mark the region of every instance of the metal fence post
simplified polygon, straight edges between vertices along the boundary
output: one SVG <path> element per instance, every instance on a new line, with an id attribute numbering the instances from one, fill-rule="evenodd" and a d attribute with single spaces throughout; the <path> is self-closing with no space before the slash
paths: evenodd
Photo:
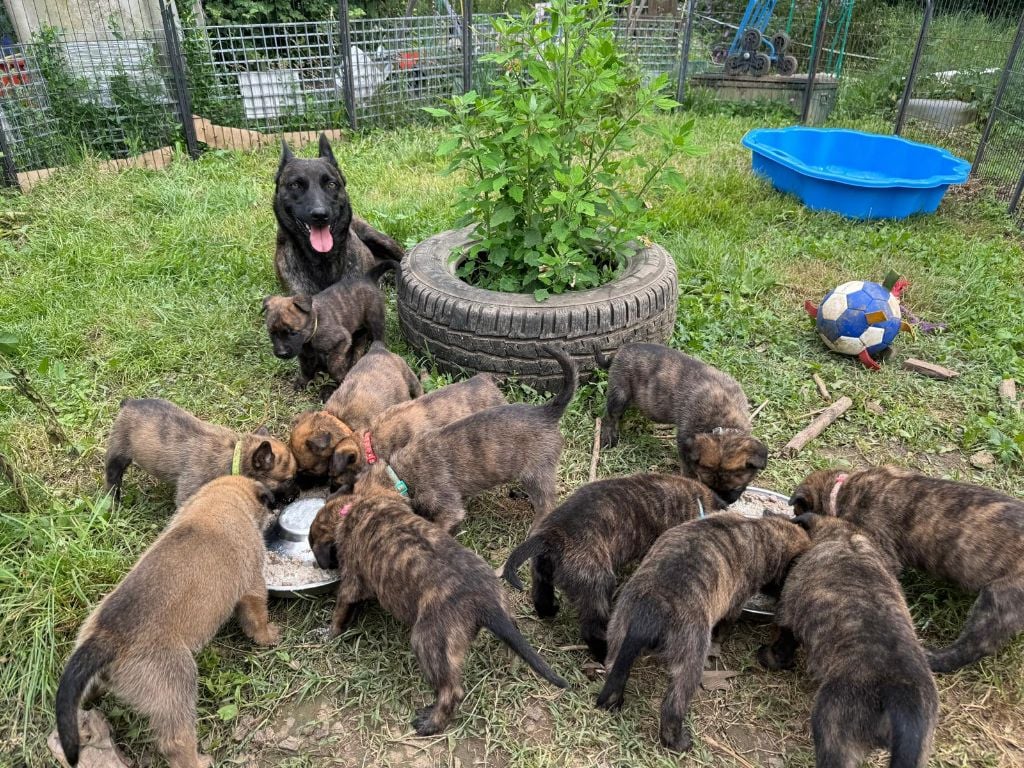
<path id="1" fill-rule="evenodd" d="M 343 80 L 344 99 L 350 127 L 354 132 L 358 126 L 355 106 L 354 87 L 354 78 L 352 68 L 351 41 L 350 37 L 348 0 L 339 0 L 339 29 L 344 67 Z"/>
<path id="2" fill-rule="evenodd" d="M 910 70 L 908 74 L 902 98 L 900 102 L 893 133 L 900 136 L 904 125 L 907 108 L 922 56 L 928 33 L 934 9 L 933 0 L 925 0 L 924 14 L 921 28 L 913 56 Z"/>
<path id="3" fill-rule="evenodd" d="M 20 189 L 20 184 L 17 175 L 17 169 L 11 149 L 11 145 L 7 138 L 7 132 L 2 119 L 0 119 L 0 152 L 3 156 L 0 159 L 3 181 L 5 185 L 16 189 Z"/>
<path id="4" fill-rule="evenodd" d="M 463 67 L 463 94 L 472 89 L 473 43 L 472 29 L 473 17 L 473 7 L 472 0 L 462 0 L 463 8 L 462 39 Z"/>
<path id="5" fill-rule="evenodd" d="M 188 153 L 194 159 L 199 158 L 200 152 L 193 116 L 191 97 L 183 53 L 173 6 L 165 0 L 160 0 L 160 9 L 165 40 L 176 96 L 181 125 Z"/>
<path id="6" fill-rule="evenodd" d="M 685 6 L 687 15 L 684 28 L 678 71 L 678 77 L 676 99 L 678 103 L 682 104 L 685 98 L 686 86 L 686 79 L 688 71 L 688 62 L 692 36 L 693 20 L 696 4 L 696 0 L 689 0 Z"/>
<path id="7" fill-rule="evenodd" d="M 813 91 L 816 78 L 818 62 L 823 45 L 824 36 L 828 15 L 829 0 L 821 0 L 818 7 L 819 12 L 814 33 L 814 43 L 808 65 L 807 79 L 801 111 L 800 122 L 805 125 L 809 118 L 813 96 Z"/>
<path id="8" fill-rule="evenodd" d="M 1018 54 L 1024 35 L 1024 14 L 1022 14 L 1018 24 L 1017 30 L 994 96 L 994 101 L 978 146 L 971 170 L 972 176 L 976 173 L 983 159 L 985 150 L 996 118 L 996 114 L 1002 102 L 1003 96 Z"/>
<path id="9" fill-rule="evenodd" d="M 1010 200 L 1008 211 L 1010 214 L 1015 213 L 1020 202 L 1021 197 L 1024 192 L 1024 171 L 1022 174 L 1016 185 Z"/>

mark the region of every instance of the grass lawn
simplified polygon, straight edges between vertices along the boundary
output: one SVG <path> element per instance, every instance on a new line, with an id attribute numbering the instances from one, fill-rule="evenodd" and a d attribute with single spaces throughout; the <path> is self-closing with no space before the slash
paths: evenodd
<path id="1" fill-rule="evenodd" d="M 0 450 L 14 473 L 0 487 L 0 764 L 50 765 L 43 741 L 53 724 L 52 695 L 78 626 L 98 599 L 115 585 L 173 512 L 172 491 L 130 468 L 122 506 L 112 510 L 101 492 L 105 436 L 122 397 L 165 396 L 204 418 L 245 430 L 265 424 L 282 437 L 293 414 L 314 404 L 314 391 L 297 394 L 290 385 L 296 366 L 273 358 L 260 316 L 260 299 L 277 290 L 271 263 L 274 229 L 270 200 L 276 154 L 266 151 L 247 155 L 211 152 L 196 162 L 179 161 L 163 172 L 74 170 L 26 195 L 2 200 L 0 329 L 19 338 L 9 366 L 22 368 L 55 417 L 18 393 L 10 376 L 0 380 Z M 810 377 L 819 372 L 835 396 L 850 395 L 856 407 L 794 460 L 772 459 L 758 484 L 787 492 L 811 468 L 891 462 L 990 485 L 1023 497 L 1024 419 L 1001 406 L 995 390 L 1003 377 L 1024 382 L 1024 256 L 1020 232 L 984 194 L 952 193 L 935 216 L 894 223 L 854 223 L 808 211 L 752 177 L 739 139 L 757 120 L 737 117 L 700 117 L 694 138 L 706 155 L 680 164 L 691 183 L 687 191 L 656 203 L 662 229 L 654 235 L 677 257 L 682 293 L 673 344 L 730 372 L 743 384 L 752 403 L 768 402 L 754 428 L 776 452 L 823 404 Z M 292 766 L 771 766 L 813 766 L 808 717 L 814 686 L 804 672 L 768 673 L 755 666 L 754 652 L 770 636 L 767 626 L 740 624 L 715 664 L 741 672 L 728 690 L 703 693 L 692 709 L 696 748 L 683 761 L 657 746 L 657 713 L 666 677 L 651 661 L 637 665 L 622 714 L 609 715 L 591 706 L 601 683 L 586 679 L 571 611 L 549 625 L 535 619 L 526 600 L 515 595 L 515 613 L 529 639 L 572 684 L 565 693 L 546 686 L 486 633 L 475 644 L 466 668 L 467 698 L 450 731 L 435 738 L 413 739 L 408 722 L 431 694 L 417 672 L 404 627 L 372 608 L 342 640 L 324 642 L 332 598 L 272 602 L 271 615 L 285 630 L 280 648 L 258 650 L 231 623 L 200 656 L 200 744 L 223 765 Z M 369 135 L 336 147 L 356 211 L 408 245 L 451 224 L 454 181 L 432 155 L 441 133 L 419 129 Z M 1023 638 L 993 657 L 939 680 L 942 711 L 933 764 L 947 767 L 1024 765 L 1024 642 Z M 907 302 L 921 317 L 950 324 L 944 335 L 899 337 L 892 363 L 876 374 L 824 350 L 800 304 L 851 278 L 882 279 L 893 268 L 911 279 Z M 532 514 L 527 503 L 496 492 L 473 500 L 461 541 L 496 565 L 524 535 Z M 956 637 L 971 597 L 912 573 L 904 581 L 919 632 L 927 643 L 945 643 Z M 628 417 L 619 447 L 602 456 L 599 475 L 677 469 L 673 440 L 638 417 Z M 603 382 L 582 388 L 562 425 L 568 442 L 559 472 L 564 496 L 587 479 L 594 418 L 603 409 Z M 146 723 L 108 700 L 104 706 L 126 751 L 137 758 L 152 754 Z M 913 355 L 960 370 L 960 378 L 943 384 L 901 370 L 899 361 Z M 404 346 L 391 311 L 388 340 L 417 367 L 431 364 Z M 511 399 L 536 397 L 511 383 Z"/>

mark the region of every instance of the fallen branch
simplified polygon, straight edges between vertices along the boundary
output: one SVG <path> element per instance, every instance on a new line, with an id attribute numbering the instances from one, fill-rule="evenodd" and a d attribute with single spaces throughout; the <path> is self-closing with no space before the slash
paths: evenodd
<path id="1" fill-rule="evenodd" d="M 821 396 L 826 402 L 830 402 L 832 399 L 831 395 L 825 383 L 819 374 L 815 373 L 812 378 Z"/>
<path id="2" fill-rule="evenodd" d="M 921 360 L 913 358 L 909 358 L 903 362 L 903 368 L 927 377 L 939 380 L 944 381 L 960 376 L 958 372 L 948 368 Z"/>
<path id="3" fill-rule="evenodd" d="M 594 482 L 596 478 L 600 451 L 601 423 L 601 417 L 596 417 L 595 422 L 594 436 L 589 476 L 589 482 Z"/>
<path id="4" fill-rule="evenodd" d="M 767 405 L 770 399 L 767 399 L 759 405 L 750 415 L 750 420 L 753 421 L 761 412 Z"/>
<path id="5" fill-rule="evenodd" d="M 783 456 L 791 457 L 796 455 L 812 440 L 821 434 L 827 427 L 833 423 L 847 410 L 852 406 L 852 401 L 848 396 L 843 396 L 825 410 L 809 425 L 792 438 L 783 448 L 781 452 Z"/>

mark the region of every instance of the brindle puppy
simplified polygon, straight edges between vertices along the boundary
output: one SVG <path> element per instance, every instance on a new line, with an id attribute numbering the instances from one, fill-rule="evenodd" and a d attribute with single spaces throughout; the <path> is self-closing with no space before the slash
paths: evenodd
<path id="1" fill-rule="evenodd" d="M 979 593 L 958 639 L 946 648 L 927 651 L 930 668 L 936 672 L 950 672 L 996 652 L 1024 628 L 1024 502 L 988 488 L 928 477 L 906 469 L 886 466 L 846 474 L 835 470 L 814 472 L 794 492 L 790 500 L 797 513 L 837 514 L 864 531 L 885 554 L 897 560 L 904 567 L 913 567 L 952 581 L 965 590 Z"/>
<path id="2" fill-rule="evenodd" d="M 338 567 L 340 579 L 330 636 L 340 635 L 354 619 L 354 606 L 375 597 L 383 608 L 411 628 L 411 644 L 422 673 L 436 693 L 436 702 L 418 712 L 412 724 L 418 735 L 432 735 L 446 728 L 463 696 L 462 669 L 466 653 L 481 628 L 487 628 L 527 662 L 540 676 L 558 687 L 566 687 L 566 682 L 552 671 L 520 633 L 506 606 L 505 596 L 490 566 L 479 556 L 459 545 L 454 539 L 438 527 L 414 514 L 407 501 L 396 493 L 385 491 L 347 500 L 343 496 L 332 500 L 325 507 L 334 519 L 333 547 L 324 547 L 310 534 L 310 543 L 321 567 Z"/>
<path id="3" fill-rule="evenodd" d="M 262 429 L 254 433 L 240 435 L 224 427 L 204 422 L 183 409 L 164 399 L 130 399 L 123 401 L 109 438 L 105 466 L 107 489 L 113 489 L 118 499 L 124 471 L 132 462 L 159 479 L 176 485 L 176 504 L 180 505 L 206 483 L 222 475 L 238 474 L 260 481 L 283 502 L 294 498 L 297 466 L 289 448 Z"/>
<path id="4" fill-rule="evenodd" d="M 355 493 L 365 493 L 370 488 L 403 488 L 410 496 L 417 512 L 452 533 L 465 517 L 465 500 L 499 485 L 519 481 L 532 502 L 536 522 L 542 519 L 553 509 L 557 496 L 557 468 L 564 442 L 559 427 L 561 417 L 574 395 L 578 381 L 576 368 L 570 356 L 558 347 L 546 347 L 547 351 L 560 363 L 564 384 L 559 394 L 543 405 L 505 404 L 484 410 L 435 430 L 421 434 L 388 454 L 376 448 L 380 460 L 373 464 L 356 480 Z"/>
<path id="5" fill-rule="evenodd" d="M 466 381 L 450 384 L 407 402 L 392 406 L 372 420 L 369 429 L 361 434 L 354 432 L 340 419 L 327 411 L 321 411 L 303 419 L 293 429 L 292 444 L 296 441 L 294 430 L 304 430 L 317 436 L 315 444 L 307 444 L 309 450 L 299 467 L 310 473 L 329 476 L 332 487 L 349 491 L 358 473 L 370 462 L 375 462 L 378 454 L 387 455 L 412 439 L 414 435 L 437 428 L 487 408 L 507 402 L 489 374 L 479 374 Z"/>
<path id="6" fill-rule="evenodd" d="M 595 658 L 603 662 L 606 654 L 606 629 L 618 576 L 625 570 L 641 560 L 659 536 L 671 527 L 725 508 L 725 503 L 707 487 L 693 480 L 675 475 L 649 473 L 601 480 L 582 486 L 532 529 L 528 538 L 511 553 L 502 570 L 503 577 L 518 590 L 524 588 L 515 571 L 529 558 L 533 558 L 532 598 L 537 615 L 547 618 L 557 615 L 559 606 L 555 598 L 555 585 L 564 592 L 579 613 L 581 635 Z"/>
<path id="7" fill-rule="evenodd" d="M 328 288 L 347 274 L 367 273 L 380 260 L 402 260 L 404 252 L 399 244 L 353 214 L 346 191 L 346 181 L 338 166 L 327 137 L 320 135 L 319 156 L 313 159 L 296 158 L 283 140 L 281 159 L 275 181 L 273 207 L 278 226 L 274 264 L 280 284 L 290 294 L 313 295 Z"/>
<path id="8" fill-rule="evenodd" d="M 325 403 L 323 411 L 308 411 L 298 415 L 293 421 L 289 444 L 301 470 L 315 475 L 326 476 L 330 457 L 338 442 L 338 433 L 342 434 L 342 439 L 353 439 L 352 447 L 357 453 L 361 434 L 371 426 L 373 420 L 392 406 L 422 396 L 422 384 L 402 357 L 387 350 L 383 342 L 375 341 L 349 372 L 342 383 Z M 338 425 L 339 420 L 345 430 Z"/>
<path id="9" fill-rule="evenodd" d="M 699 686 L 714 627 L 721 622 L 733 622 L 739 615 L 744 603 L 765 585 L 781 583 L 792 560 L 811 546 L 806 532 L 780 515 L 751 519 L 737 513 L 724 512 L 671 528 L 659 538 L 622 591 L 612 614 L 608 630 L 608 656 L 611 668 L 596 706 L 614 710 L 621 706 L 630 669 L 641 652 L 653 650 L 670 671 L 671 678 L 661 709 L 660 741 L 665 747 L 680 752 L 691 747 L 691 734 L 684 717 Z"/>
<path id="10" fill-rule="evenodd" d="M 741 387 L 732 377 L 686 354 L 659 344 L 631 343 L 622 346 L 611 360 L 595 350 L 598 367 L 609 370 L 606 412 L 602 425 L 602 447 L 609 448 L 617 445 L 619 421 L 629 405 L 634 405 L 648 418 L 658 423 L 675 423 L 677 443 L 683 474 L 706 484 L 730 504 L 738 500 L 747 486 L 766 465 L 768 453 L 765 445 L 752 436 L 747 400 Z"/>
<path id="11" fill-rule="evenodd" d="M 340 384 L 363 350 L 363 340 L 367 335 L 372 342 L 383 341 L 385 333 L 384 296 L 376 283 L 382 275 L 398 266 L 396 261 L 386 261 L 373 268 L 365 275 L 347 275 L 329 288 L 313 296 L 268 296 L 262 302 L 267 330 L 272 342 L 275 356 L 281 359 L 299 358 L 300 374 L 296 382 L 296 388 L 304 388 L 318 371 L 325 370 Z"/>
<path id="12" fill-rule="evenodd" d="M 862 532 L 843 520 L 804 513 L 793 521 L 809 531 L 813 546 L 794 563 L 787 577 L 774 618 L 780 629 L 774 645 L 761 647 L 757 658 L 767 669 L 790 669 L 798 642 L 806 646 L 809 672 L 819 683 L 811 718 L 817 766 L 859 766 L 873 748 L 886 748 L 891 752 L 891 768 L 924 768 L 931 750 L 938 711 L 938 693 L 897 579 L 898 563 L 878 550 Z"/>
<path id="13" fill-rule="evenodd" d="M 180 508 L 165 529 L 116 588 L 104 598 L 83 625 L 57 691 L 56 710 L 59 735 L 64 754 L 72 767 L 79 761 L 78 711 L 81 704 L 109 690 L 133 709 L 149 718 L 158 748 L 172 768 L 194 768 L 213 764 L 209 757 L 198 754 L 195 721 L 197 670 L 193 655 L 204 647 L 234 612 L 245 635 L 260 645 L 276 645 L 280 631 L 268 621 L 266 587 L 263 575 L 265 553 L 263 538 L 272 497 L 264 486 L 246 477 L 220 477 L 205 485 Z"/>

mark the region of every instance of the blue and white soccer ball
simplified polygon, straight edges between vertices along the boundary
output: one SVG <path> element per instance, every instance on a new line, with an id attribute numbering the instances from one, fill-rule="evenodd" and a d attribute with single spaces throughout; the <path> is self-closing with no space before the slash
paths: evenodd
<path id="1" fill-rule="evenodd" d="M 839 286 L 825 296 L 818 308 L 816 320 L 817 331 L 824 342 L 830 349 L 843 354 L 857 356 L 866 351 L 868 355 L 874 356 L 889 346 L 900 331 L 902 323 L 899 299 L 883 286 L 877 283 L 866 281 L 850 281 Z"/>

